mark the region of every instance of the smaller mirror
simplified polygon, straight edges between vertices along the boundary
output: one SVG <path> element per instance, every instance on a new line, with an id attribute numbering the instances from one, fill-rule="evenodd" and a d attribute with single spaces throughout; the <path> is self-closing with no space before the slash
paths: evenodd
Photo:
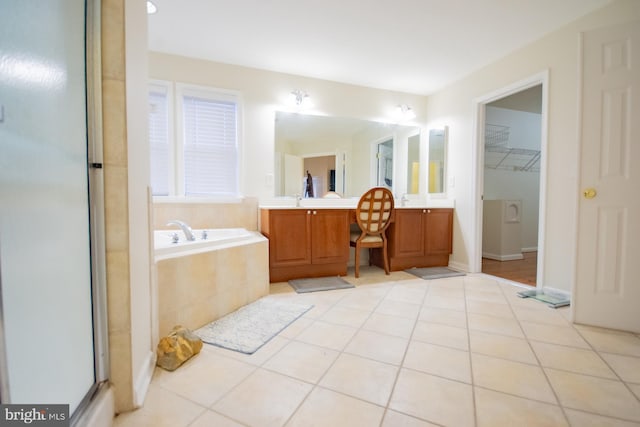
<path id="1" fill-rule="evenodd" d="M 419 194 L 420 161 L 420 133 L 412 136 L 408 138 L 407 163 L 407 194 Z"/>
<path id="2" fill-rule="evenodd" d="M 429 132 L 429 143 L 428 154 L 429 158 L 428 179 L 428 193 L 432 194 L 443 193 L 445 192 L 446 163 L 446 153 L 447 127 L 443 129 L 431 129 Z"/>

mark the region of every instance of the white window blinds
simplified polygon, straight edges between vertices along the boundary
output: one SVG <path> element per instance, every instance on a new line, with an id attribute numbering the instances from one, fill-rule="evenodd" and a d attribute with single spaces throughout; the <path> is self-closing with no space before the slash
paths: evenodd
<path id="1" fill-rule="evenodd" d="M 237 136 L 237 103 L 233 101 L 212 99 L 196 96 L 184 95 L 182 99 L 183 105 L 183 121 L 184 194 L 188 196 L 193 195 L 197 196 L 208 195 L 236 196 L 238 192 L 238 159 Z"/>
<path id="2" fill-rule="evenodd" d="M 169 137 L 168 100 L 167 92 L 161 88 L 153 88 L 149 94 L 149 126 L 150 158 L 151 183 L 153 195 L 169 195 L 169 178 L 170 174 L 169 167 L 170 150 Z"/>

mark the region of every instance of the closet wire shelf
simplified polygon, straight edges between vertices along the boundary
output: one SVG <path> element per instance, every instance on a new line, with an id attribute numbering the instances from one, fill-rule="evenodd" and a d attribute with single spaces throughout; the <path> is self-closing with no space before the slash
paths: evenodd
<path id="1" fill-rule="evenodd" d="M 541 154 L 540 150 L 517 148 L 510 148 L 508 144 L 510 132 L 510 128 L 506 126 L 487 124 L 485 126 L 485 168 L 494 169 L 515 171 L 536 172 L 540 172 L 540 160 Z"/>

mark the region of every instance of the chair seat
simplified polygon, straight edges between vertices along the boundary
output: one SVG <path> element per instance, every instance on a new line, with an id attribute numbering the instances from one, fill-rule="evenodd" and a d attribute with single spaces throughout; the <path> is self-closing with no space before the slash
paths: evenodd
<path id="1" fill-rule="evenodd" d="M 381 236 L 379 235 L 367 235 L 360 241 L 363 243 L 369 243 L 382 242 L 383 240 Z M 351 242 L 355 242 L 360 238 L 361 234 L 362 233 L 353 232 L 355 233 L 351 233 L 350 240 Z"/>

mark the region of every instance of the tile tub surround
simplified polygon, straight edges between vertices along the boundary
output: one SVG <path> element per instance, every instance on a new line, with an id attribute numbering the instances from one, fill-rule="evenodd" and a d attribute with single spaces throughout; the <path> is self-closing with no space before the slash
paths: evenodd
<path id="1" fill-rule="evenodd" d="M 258 199 L 247 197 L 236 203 L 188 202 L 154 201 L 153 206 L 153 229 L 157 230 L 175 228 L 175 226 L 166 226 L 168 221 L 176 219 L 182 220 L 194 229 L 229 228 L 243 228 L 253 231 L 258 230 Z"/>
<path id="2" fill-rule="evenodd" d="M 268 259 L 268 243 L 265 239 L 257 242 L 241 242 L 202 253 L 162 260 L 154 264 L 157 271 L 158 293 L 159 332 L 163 337 L 176 325 L 182 325 L 190 329 L 196 329 L 262 297 L 269 293 Z"/>
<path id="3" fill-rule="evenodd" d="M 640 335 L 571 324 L 569 307 L 553 310 L 536 300 L 517 298 L 515 286 L 482 274 L 426 281 L 399 271 L 386 276 L 381 268 L 363 266 L 360 279 L 353 278 L 353 268 L 345 279 L 355 284 L 355 288 L 297 295 L 287 283 L 272 283 L 269 298 L 315 304 L 313 308 L 251 356 L 206 345 L 200 355 L 172 374 L 157 369 L 144 408 L 116 417 L 114 427 L 170 425 L 174 427 L 225 426 L 436 426 L 632 426 L 640 426 L 640 380 L 636 374 L 640 361 Z M 503 308 L 487 315 L 484 308 Z M 476 304 L 488 300 L 491 306 Z"/>

